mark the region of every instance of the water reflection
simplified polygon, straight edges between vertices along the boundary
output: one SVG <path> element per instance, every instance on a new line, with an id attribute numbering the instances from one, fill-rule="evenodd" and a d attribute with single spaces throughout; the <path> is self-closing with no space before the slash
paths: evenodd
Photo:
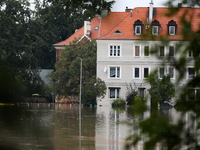
<path id="1" fill-rule="evenodd" d="M 73 150 L 79 149 L 79 105 L 47 104 L 20 104 L 13 106 L 0 106 L 0 126 L 1 130 L 0 139 L 0 149 L 6 149 L 5 146 L 11 149 L 24 149 L 43 150 L 47 149 L 52 150 L 74 149 Z M 81 120 L 81 149 L 88 149 L 86 150 L 95 149 L 106 149 L 119 150 L 124 148 L 125 140 L 129 133 L 129 129 L 132 129 L 128 125 L 118 123 L 128 119 L 127 115 L 126 110 L 117 111 L 109 107 L 100 107 L 94 108 L 86 107 L 82 107 L 81 112 L 82 115 Z"/>
<path id="2" fill-rule="evenodd" d="M 116 150 L 119 150 L 124 148 L 125 142 L 126 137 L 129 135 L 131 128 L 131 127 L 126 124 L 124 124 L 120 123 L 120 122 L 128 120 L 127 114 L 125 110 L 123 111 L 113 110 L 112 108 L 104 106 L 105 107 L 98 107 L 97 110 L 97 114 L 96 133 L 95 141 L 96 145 L 96 149 Z"/>
<path id="3" fill-rule="evenodd" d="M 134 125 L 130 126 L 120 122 L 126 121 L 130 123 L 136 123 L 150 116 L 150 112 L 146 112 L 139 116 L 134 115 L 129 108 L 118 110 L 113 109 L 110 107 L 106 106 L 94 108 L 86 107 L 82 107 L 81 112 L 82 115 L 81 120 L 81 143 L 79 141 L 79 105 L 52 104 L 21 104 L 13 106 L 0 106 L 0 127 L 1 131 L 0 138 L 0 149 L 18 149 L 47 150 L 61 150 L 65 149 L 72 150 L 78 150 L 80 143 L 81 145 L 81 149 L 94 150 L 92 149 L 101 150 L 120 150 L 124 149 L 126 138 L 131 134 L 139 132 L 134 130 Z M 172 108 L 173 109 L 166 109 L 161 111 L 162 115 L 167 117 L 175 124 L 180 117 L 181 113 Z M 193 126 L 189 124 L 192 113 L 184 115 L 184 119 L 188 122 L 187 127 Z M 140 141 L 134 149 L 141 150 L 143 149 L 143 141 Z M 161 149 L 161 144 L 157 143 L 157 150 Z"/>

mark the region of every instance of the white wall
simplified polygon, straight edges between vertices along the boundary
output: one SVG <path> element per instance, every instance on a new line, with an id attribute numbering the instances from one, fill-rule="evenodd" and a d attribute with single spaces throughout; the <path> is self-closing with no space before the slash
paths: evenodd
<path id="1" fill-rule="evenodd" d="M 98 105 L 110 105 L 113 99 L 109 99 L 109 87 L 117 87 L 121 88 L 120 93 L 120 97 L 125 99 L 126 95 L 126 83 L 131 83 L 129 82 L 134 81 L 138 87 L 142 84 L 141 88 L 142 87 L 148 89 L 150 85 L 148 85 L 143 77 L 143 68 L 145 67 L 149 67 L 151 73 L 152 72 L 159 69 L 158 68 L 164 60 L 166 65 L 165 70 L 166 75 L 167 73 L 167 68 L 171 63 L 166 60 L 166 58 L 158 59 L 158 54 L 154 55 L 152 54 L 151 53 L 149 57 L 144 57 L 143 47 L 146 45 L 150 46 L 150 49 L 156 46 L 157 47 L 160 45 L 165 46 L 165 54 L 167 55 L 169 47 L 170 46 L 175 46 L 175 58 L 181 57 L 177 54 L 176 49 L 176 44 L 178 44 L 178 41 L 170 41 L 169 43 L 165 44 L 160 44 L 160 41 L 152 41 L 130 40 L 97 40 L 97 77 L 98 77 L 105 81 L 105 82 L 107 86 L 107 93 L 105 97 L 105 98 L 100 101 L 98 101 Z M 121 56 L 117 57 L 110 57 L 110 53 L 109 48 L 110 45 L 117 45 L 121 46 Z M 120 67 L 121 72 L 120 77 L 119 79 L 111 79 L 109 75 L 110 69 L 109 71 L 109 67 L 116 67 Z M 138 79 L 134 79 L 134 73 L 133 71 L 135 66 L 139 67 L 140 69 L 140 78 Z M 135 45 L 140 46 L 140 57 L 135 57 L 134 54 L 134 49 Z M 187 76 L 179 83 L 178 87 L 179 86 L 183 86 L 181 85 L 184 84 L 188 81 Z M 175 70 L 175 79 L 171 79 L 172 82 L 175 83 L 178 76 L 177 72 Z M 187 61 L 187 66 L 193 66 L 193 62 L 192 62 Z M 184 43 L 187 44 L 187 42 Z M 183 47 L 185 46 L 184 44 Z"/>

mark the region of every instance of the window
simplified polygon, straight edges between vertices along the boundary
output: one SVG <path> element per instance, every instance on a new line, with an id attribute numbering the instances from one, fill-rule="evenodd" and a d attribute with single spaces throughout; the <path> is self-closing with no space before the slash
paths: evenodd
<path id="1" fill-rule="evenodd" d="M 145 88 L 138 88 L 139 94 L 139 96 L 140 94 L 143 98 L 145 94 Z"/>
<path id="2" fill-rule="evenodd" d="M 188 58 L 193 58 L 193 51 L 189 50 L 188 53 Z"/>
<path id="3" fill-rule="evenodd" d="M 135 46 L 134 49 L 134 56 L 136 57 L 140 57 L 140 46 Z"/>
<path id="4" fill-rule="evenodd" d="M 175 50 L 174 46 L 169 46 L 169 55 L 170 57 L 174 57 Z"/>
<path id="5" fill-rule="evenodd" d="M 141 26 L 136 26 L 135 29 L 135 33 L 136 35 L 140 35 L 141 33 Z"/>
<path id="6" fill-rule="evenodd" d="M 165 57 L 165 50 L 164 46 L 160 46 L 159 49 L 159 56 L 161 57 Z"/>
<path id="7" fill-rule="evenodd" d="M 109 49 L 110 47 L 110 57 L 120 57 L 121 55 L 121 46 L 117 45 L 119 46 L 115 45 L 116 46 L 110 45 Z"/>
<path id="8" fill-rule="evenodd" d="M 159 21 L 155 20 L 151 22 L 153 23 L 151 24 L 152 26 L 152 34 L 155 35 L 159 35 L 159 31 L 161 24 L 160 25 Z"/>
<path id="9" fill-rule="evenodd" d="M 120 94 L 120 88 L 109 87 L 109 98 L 114 99 L 115 99 L 119 98 Z"/>
<path id="10" fill-rule="evenodd" d="M 149 46 L 144 46 L 144 55 L 145 57 L 149 57 Z"/>
<path id="11" fill-rule="evenodd" d="M 152 29 L 152 34 L 154 35 L 158 35 L 158 26 L 153 26 Z"/>
<path id="12" fill-rule="evenodd" d="M 99 27 L 97 25 L 94 30 L 97 31 Z"/>
<path id="13" fill-rule="evenodd" d="M 170 20 L 172 21 L 169 21 L 167 25 L 168 27 L 168 34 L 171 35 L 176 35 L 177 27 L 177 25 L 175 21 L 174 20 Z"/>
<path id="14" fill-rule="evenodd" d="M 134 35 L 141 35 L 142 33 L 143 28 L 144 24 L 143 25 L 142 21 L 138 20 L 134 22 L 136 23 L 133 24 L 134 30 Z"/>
<path id="15" fill-rule="evenodd" d="M 191 100 L 199 100 L 200 96 L 200 90 L 198 89 L 188 89 L 188 99 Z"/>
<path id="16" fill-rule="evenodd" d="M 188 79 L 194 78 L 195 76 L 195 69 L 193 68 L 188 68 Z"/>
<path id="17" fill-rule="evenodd" d="M 110 78 L 120 78 L 120 67 L 110 67 Z"/>
<path id="18" fill-rule="evenodd" d="M 133 71 L 134 79 L 140 79 L 140 67 L 134 67 Z"/>
<path id="19" fill-rule="evenodd" d="M 123 33 L 119 30 L 115 30 L 117 31 L 113 32 L 113 34 L 121 34 Z"/>
<path id="20" fill-rule="evenodd" d="M 169 26 L 169 35 L 175 35 L 175 26 Z"/>
<path id="21" fill-rule="evenodd" d="M 148 78 L 150 72 L 149 67 L 143 67 L 143 78 Z"/>
<path id="22" fill-rule="evenodd" d="M 170 77 L 170 79 L 174 79 L 175 77 L 175 75 L 174 72 L 175 74 L 174 69 L 173 67 L 168 67 L 168 73 Z"/>
<path id="23" fill-rule="evenodd" d="M 159 69 L 159 78 L 162 79 L 165 74 L 165 72 L 164 67 L 160 68 Z"/>

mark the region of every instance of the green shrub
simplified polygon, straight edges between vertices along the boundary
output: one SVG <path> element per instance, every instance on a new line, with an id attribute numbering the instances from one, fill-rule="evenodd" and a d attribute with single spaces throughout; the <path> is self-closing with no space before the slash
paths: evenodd
<path id="1" fill-rule="evenodd" d="M 139 93 L 136 91 L 132 91 L 132 93 L 128 93 L 126 99 L 127 105 L 132 105 L 134 102 L 135 96 Z"/>
<path id="2" fill-rule="evenodd" d="M 147 109 L 144 98 L 140 95 L 136 95 L 134 99 L 134 103 L 133 106 L 134 110 L 134 114 L 139 115 L 143 113 L 141 112 L 145 112 Z"/>
<path id="3" fill-rule="evenodd" d="M 135 106 L 143 104 L 143 97 L 140 95 L 136 95 L 134 99 L 134 104 Z"/>
<path id="4" fill-rule="evenodd" d="M 114 100 L 114 101 L 111 103 L 112 107 L 122 107 L 126 105 L 126 104 L 125 100 L 119 98 L 119 99 Z"/>
<path id="5" fill-rule="evenodd" d="M 134 103 L 134 99 L 135 97 L 138 93 L 136 89 L 138 89 L 135 83 L 132 81 L 133 82 L 128 83 L 130 84 L 126 83 L 127 94 L 126 92 L 126 99 L 127 105 L 132 105 Z"/>

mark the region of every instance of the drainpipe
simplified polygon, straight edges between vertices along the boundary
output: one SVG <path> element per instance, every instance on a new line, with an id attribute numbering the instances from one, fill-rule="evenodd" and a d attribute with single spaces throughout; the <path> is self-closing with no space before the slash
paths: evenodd
<path id="1" fill-rule="evenodd" d="M 99 17 L 100 20 L 99 31 L 98 37 L 100 37 L 101 24 L 102 18 L 103 17 Z"/>

